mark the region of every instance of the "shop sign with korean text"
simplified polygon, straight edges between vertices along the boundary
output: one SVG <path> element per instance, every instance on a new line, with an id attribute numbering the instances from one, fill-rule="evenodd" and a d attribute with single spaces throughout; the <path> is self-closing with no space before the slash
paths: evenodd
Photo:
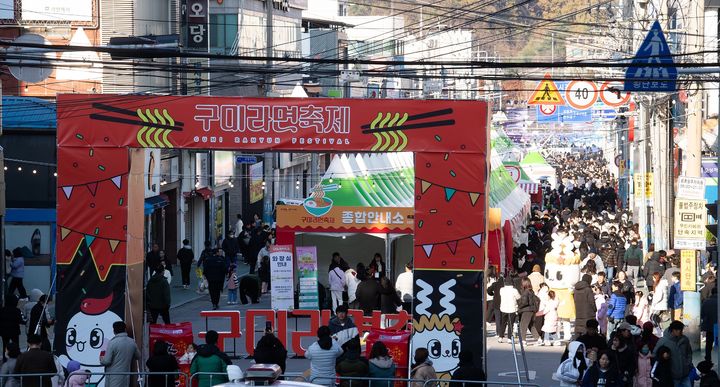
<path id="1" fill-rule="evenodd" d="M 706 248 L 705 229 L 707 214 L 704 200 L 675 199 L 674 228 L 674 249 L 687 250 L 702 250 Z"/>
<path id="2" fill-rule="evenodd" d="M 414 225 L 414 209 L 409 207 L 372 207 L 350 206 L 333 206 L 320 215 L 317 207 L 309 207 L 315 214 L 310 213 L 303 205 L 278 205 L 276 209 L 277 213 L 277 227 L 290 230 L 301 231 L 316 230 L 321 231 L 355 232 L 398 233 L 412 233 Z"/>
<path id="3" fill-rule="evenodd" d="M 680 176 L 678 179 L 677 196 L 678 198 L 699 200 L 703 200 L 705 197 L 705 178 L 700 178 Z"/>

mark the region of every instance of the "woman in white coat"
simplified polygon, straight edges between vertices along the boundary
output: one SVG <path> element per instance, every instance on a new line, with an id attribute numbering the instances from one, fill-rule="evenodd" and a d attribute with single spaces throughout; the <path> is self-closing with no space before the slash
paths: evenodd
<path id="1" fill-rule="evenodd" d="M 661 315 L 668 311 L 668 301 L 669 283 L 665 278 L 661 277 L 659 273 L 654 273 L 653 276 L 654 283 L 652 301 L 650 307 L 651 320 L 658 325 L 656 322 L 662 321 Z"/>
<path id="2" fill-rule="evenodd" d="M 556 297 L 555 292 L 551 290 L 547 294 L 547 298 L 541 304 L 544 315 L 544 321 L 542 326 L 542 330 L 544 333 L 544 340 L 543 345 L 560 345 L 560 341 L 557 341 L 558 316 L 557 309 L 559 305 L 559 301 Z"/>

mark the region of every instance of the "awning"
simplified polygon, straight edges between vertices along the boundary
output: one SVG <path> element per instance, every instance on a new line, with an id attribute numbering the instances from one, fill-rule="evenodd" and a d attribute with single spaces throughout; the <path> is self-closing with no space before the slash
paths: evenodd
<path id="1" fill-rule="evenodd" d="M 536 194 L 539 190 L 539 184 L 537 183 L 531 183 L 521 182 L 517 184 L 523 189 L 523 190 L 529 194 Z"/>
<path id="2" fill-rule="evenodd" d="M 189 198 L 197 196 L 199 196 L 206 200 L 210 199 L 213 195 L 213 191 L 207 187 L 203 187 L 189 192 L 184 192 L 183 195 L 185 198 Z"/>
<path id="3" fill-rule="evenodd" d="M 153 213 L 157 209 L 162 208 L 169 205 L 169 200 L 168 196 L 164 194 L 159 195 L 155 196 L 145 199 L 144 206 L 144 211 L 145 215 L 149 215 Z"/>

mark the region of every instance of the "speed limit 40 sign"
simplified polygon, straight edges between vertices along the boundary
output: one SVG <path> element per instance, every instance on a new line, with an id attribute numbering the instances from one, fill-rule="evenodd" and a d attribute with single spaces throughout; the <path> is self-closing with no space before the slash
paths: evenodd
<path id="1" fill-rule="evenodd" d="M 591 81 L 573 81 L 568 84 L 568 86 L 565 92 L 567 101 L 570 106 L 578 110 L 585 110 L 590 108 L 594 105 L 598 98 L 598 90 L 596 84 Z"/>

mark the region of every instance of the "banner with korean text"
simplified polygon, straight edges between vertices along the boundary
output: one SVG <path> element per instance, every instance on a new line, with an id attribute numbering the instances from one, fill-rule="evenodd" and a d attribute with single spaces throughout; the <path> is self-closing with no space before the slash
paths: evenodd
<path id="1" fill-rule="evenodd" d="M 334 206 L 330 204 L 323 214 L 318 213 L 318 207 L 309 207 L 305 205 L 280 205 L 276 206 L 277 220 L 277 227 L 297 231 L 309 231 L 313 230 L 331 232 L 360 232 L 383 233 L 398 233 L 407 234 L 413 232 L 414 212 L 413 208 L 407 207 L 386 207 Z"/>
<path id="2" fill-rule="evenodd" d="M 318 309 L 319 305 L 318 282 L 317 255 L 317 248 L 314 246 L 298 246 L 296 248 L 299 291 L 299 309 Z"/>
<path id="3" fill-rule="evenodd" d="M 264 177 L 264 162 L 262 161 L 257 163 L 256 163 L 249 166 L 250 183 L 249 190 L 249 200 L 250 204 L 255 203 L 263 199 L 264 195 L 263 183 Z"/>
<path id="4" fill-rule="evenodd" d="M 674 249 L 685 250 L 704 250 L 706 246 L 705 231 L 707 212 L 705 205 L 705 200 L 693 200 L 676 198 L 675 204 L 674 225 Z"/>
<path id="5" fill-rule="evenodd" d="M 286 245 L 273 245 L 270 249 L 270 265 L 271 287 L 271 308 L 275 310 L 289 310 L 294 309 L 294 292 L 293 269 L 293 261 L 292 246 Z"/>

